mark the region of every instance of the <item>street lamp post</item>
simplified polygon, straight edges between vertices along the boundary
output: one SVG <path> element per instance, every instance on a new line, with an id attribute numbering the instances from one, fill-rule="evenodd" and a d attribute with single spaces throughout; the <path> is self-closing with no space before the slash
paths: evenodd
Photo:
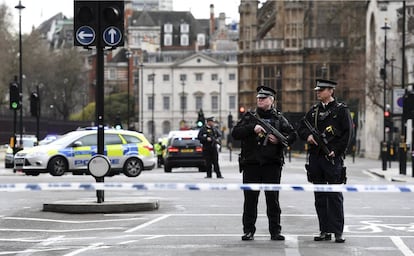
<path id="1" fill-rule="evenodd" d="M 222 120 L 221 116 L 222 108 L 221 110 L 222 106 L 222 81 L 220 78 L 219 83 L 219 122 L 220 126 L 222 124 Z M 222 128 L 221 126 L 220 128 Z"/>
<path id="2" fill-rule="evenodd" d="M 127 129 L 131 128 L 130 127 L 130 72 L 130 67 L 131 57 L 132 55 L 130 51 L 128 50 L 126 51 L 127 65 L 127 77 L 128 75 L 127 82 Z"/>
<path id="3" fill-rule="evenodd" d="M 140 67 L 140 71 L 141 75 L 140 80 L 141 81 L 140 86 L 139 92 L 140 94 L 140 108 L 139 110 L 140 114 L 139 119 L 140 117 L 140 131 L 143 132 L 143 122 L 144 124 L 143 115 L 143 87 L 144 89 L 143 83 L 144 79 L 143 78 L 143 69 L 144 67 L 143 62 L 141 62 Z"/>
<path id="4" fill-rule="evenodd" d="M 154 86 L 155 80 L 155 73 L 153 73 L 151 74 L 152 86 L 152 109 L 151 126 L 151 133 L 152 143 L 154 146 L 155 140 L 155 122 L 154 118 L 155 100 Z"/>
<path id="5" fill-rule="evenodd" d="M 384 30 L 384 64 L 382 74 L 381 73 L 383 80 L 383 141 L 381 146 L 382 166 L 382 170 L 387 170 L 387 154 L 388 150 L 387 149 L 386 132 L 385 123 L 386 119 L 385 115 L 386 107 L 386 76 L 387 56 L 387 30 L 391 28 L 387 25 L 387 20 L 385 20 L 384 24 L 385 25 L 380 28 Z"/>
<path id="6" fill-rule="evenodd" d="M 23 84 L 22 86 L 23 81 L 22 66 L 22 41 L 21 22 L 21 11 L 26 7 L 22 5 L 20 0 L 19 0 L 19 4 L 14 7 L 19 10 L 19 90 L 21 99 L 20 99 L 22 102 Z M 20 109 L 20 118 L 19 122 L 20 122 L 19 126 L 20 130 L 20 143 L 22 143 L 23 131 L 23 104 L 21 104 Z"/>
<path id="7" fill-rule="evenodd" d="M 185 92 L 184 87 L 185 89 L 185 82 L 183 78 L 181 81 L 182 89 L 181 102 L 182 118 L 182 122 L 184 126 L 184 122 L 185 108 Z"/>

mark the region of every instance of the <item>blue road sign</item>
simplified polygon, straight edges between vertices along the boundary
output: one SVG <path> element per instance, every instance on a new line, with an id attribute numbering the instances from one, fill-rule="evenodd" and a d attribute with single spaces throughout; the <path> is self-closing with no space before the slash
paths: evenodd
<path id="1" fill-rule="evenodd" d="M 76 32 L 76 40 L 77 40 L 79 44 L 86 46 L 90 45 L 94 42 L 95 38 L 95 31 L 89 26 L 81 26 Z"/>
<path id="2" fill-rule="evenodd" d="M 106 44 L 110 46 L 115 46 L 119 44 L 121 42 L 122 38 L 122 33 L 118 28 L 114 26 L 109 26 L 111 27 L 106 28 L 103 33 L 103 39 Z"/>

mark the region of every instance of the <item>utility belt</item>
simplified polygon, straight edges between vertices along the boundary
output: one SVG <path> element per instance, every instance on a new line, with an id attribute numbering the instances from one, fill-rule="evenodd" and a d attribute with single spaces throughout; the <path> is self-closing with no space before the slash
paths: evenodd
<path id="1" fill-rule="evenodd" d="M 339 181 L 338 179 L 338 184 L 346 184 L 347 180 L 347 171 L 346 173 L 347 167 L 343 165 L 341 167 L 341 171 Z M 308 161 L 305 165 L 306 175 L 307 173 L 307 178 L 308 182 L 313 183 L 314 183 L 314 181 L 311 174 L 310 169 L 310 167 Z"/>

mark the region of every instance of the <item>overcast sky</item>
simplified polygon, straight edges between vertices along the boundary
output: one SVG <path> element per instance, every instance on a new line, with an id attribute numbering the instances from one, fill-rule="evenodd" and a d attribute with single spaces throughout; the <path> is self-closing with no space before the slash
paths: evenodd
<path id="1" fill-rule="evenodd" d="M 74 0 L 21 0 L 22 5 L 26 7 L 26 8 L 22 10 L 22 29 L 23 33 L 30 32 L 33 25 L 36 27 L 44 21 L 60 12 L 64 13 L 68 17 L 73 17 L 73 6 Z M 238 7 L 240 3 L 240 0 L 173 0 L 173 9 L 176 11 L 190 11 L 196 19 L 209 18 L 210 12 L 209 8 L 210 4 L 214 4 L 215 10 L 215 16 L 217 17 L 219 13 L 224 12 L 228 18 L 227 22 L 234 20 L 239 21 Z M 12 10 L 15 30 L 18 31 L 18 20 L 19 14 L 18 10 L 14 8 L 19 2 L 19 0 L 0 0 L 0 3 L 6 3 Z"/>

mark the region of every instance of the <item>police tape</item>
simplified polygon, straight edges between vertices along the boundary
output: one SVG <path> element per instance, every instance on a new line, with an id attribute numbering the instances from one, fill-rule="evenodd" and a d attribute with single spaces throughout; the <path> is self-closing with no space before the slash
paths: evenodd
<path id="1" fill-rule="evenodd" d="M 414 192 L 414 185 L 406 185 L 376 184 L 365 185 L 325 184 L 259 184 L 255 183 L 247 184 L 229 183 L 225 184 L 221 183 L 135 183 L 119 182 L 121 183 L 111 182 L 81 183 L 66 183 L 16 183 L 10 184 L 4 183 L 0 183 L 0 192 L 38 191 L 56 191 L 75 190 L 92 191 L 96 190 L 129 191 L 149 191 L 172 190 L 187 190 L 206 191 L 211 190 L 220 191 L 243 190 L 268 191 L 286 191 L 309 192 Z"/>

